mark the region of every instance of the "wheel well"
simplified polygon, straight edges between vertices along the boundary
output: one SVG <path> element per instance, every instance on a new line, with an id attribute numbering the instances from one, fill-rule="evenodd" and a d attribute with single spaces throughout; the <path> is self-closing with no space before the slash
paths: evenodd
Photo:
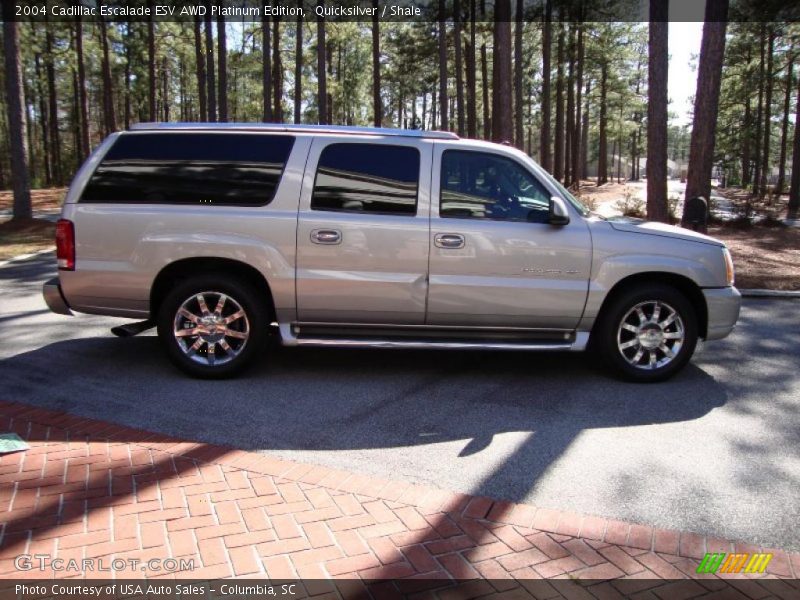
<path id="1" fill-rule="evenodd" d="M 250 284 L 267 302 L 270 320 L 275 320 L 275 314 L 273 298 L 268 282 L 258 270 L 248 264 L 231 259 L 199 257 L 179 260 L 169 264 L 160 271 L 153 282 L 150 295 L 150 312 L 151 318 L 155 318 L 161 303 L 174 285 L 178 282 L 198 274 L 206 274 L 217 272 L 240 279 Z"/>
<path id="2" fill-rule="evenodd" d="M 597 324 L 609 304 L 623 291 L 633 286 L 650 283 L 668 285 L 680 291 L 690 302 L 696 313 L 698 328 L 698 335 L 704 338 L 707 334 L 708 315 L 705 299 L 701 290 L 691 279 L 677 274 L 660 272 L 647 272 L 632 275 L 625 278 L 616 283 L 607 295 L 600 309 L 596 322 Z"/>

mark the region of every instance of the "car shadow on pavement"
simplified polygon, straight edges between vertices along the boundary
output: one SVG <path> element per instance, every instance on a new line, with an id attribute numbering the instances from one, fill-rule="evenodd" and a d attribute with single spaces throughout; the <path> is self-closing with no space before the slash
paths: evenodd
<path id="1" fill-rule="evenodd" d="M 497 454 L 496 466 L 490 473 L 473 477 L 470 492 L 521 501 L 545 472 L 584 430 L 682 422 L 698 419 L 726 402 L 726 391 L 704 371 L 692 365 L 667 384 L 639 385 L 614 380 L 593 366 L 587 357 L 575 354 L 303 349 L 273 348 L 263 362 L 239 378 L 225 381 L 192 380 L 170 367 L 153 335 L 127 339 L 95 338 L 59 342 L 0 361 L 0 373 L 8 399 L 196 441 L 269 452 L 293 459 L 292 452 L 320 451 L 316 458 L 326 460 L 325 451 L 355 451 L 443 444 L 447 459 L 463 470 L 477 467 L 472 457 Z M 397 474 L 426 478 L 424 471 L 414 471 L 413 459 L 406 458 Z M 509 431 L 526 435 L 524 443 L 496 441 Z M 431 476 L 428 483 L 442 485 Z"/>

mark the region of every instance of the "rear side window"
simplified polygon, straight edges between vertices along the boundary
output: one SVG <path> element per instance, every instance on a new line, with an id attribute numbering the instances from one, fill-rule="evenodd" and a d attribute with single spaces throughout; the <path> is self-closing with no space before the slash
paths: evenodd
<path id="1" fill-rule="evenodd" d="M 91 178 L 82 195 L 80 202 L 105 203 L 145 203 L 235 205 L 263 205 L 272 201 L 294 141 L 292 136 L 216 133 L 150 133 L 122 135 L 112 146 Z"/>
<path id="2" fill-rule="evenodd" d="M 416 215 L 420 159 L 419 151 L 413 147 L 377 144 L 340 143 L 324 147 L 319 160 L 311 203 L 312 210 L 357 212 L 396 215 Z"/>

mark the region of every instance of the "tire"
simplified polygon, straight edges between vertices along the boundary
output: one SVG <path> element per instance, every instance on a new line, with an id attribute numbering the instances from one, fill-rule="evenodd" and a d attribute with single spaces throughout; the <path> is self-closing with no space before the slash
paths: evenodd
<path id="1" fill-rule="evenodd" d="M 236 375 L 249 365 L 263 352 L 268 338 L 269 314 L 267 303 L 250 285 L 224 274 L 206 274 L 181 281 L 168 293 L 158 310 L 157 323 L 158 335 L 169 360 L 184 372 L 194 377 L 208 379 L 221 379 Z"/>
<path id="2" fill-rule="evenodd" d="M 649 383 L 663 381 L 673 376 L 687 364 L 695 350 L 697 339 L 697 317 L 691 304 L 683 294 L 670 286 L 655 284 L 644 284 L 624 291 L 613 298 L 601 317 L 598 329 L 595 348 L 607 366 L 617 375 L 629 381 Z"/>

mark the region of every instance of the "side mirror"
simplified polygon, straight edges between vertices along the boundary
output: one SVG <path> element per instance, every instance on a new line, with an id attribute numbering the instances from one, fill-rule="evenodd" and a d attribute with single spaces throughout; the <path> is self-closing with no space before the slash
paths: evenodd
<path id="1" fill-rule="evenodd" d="M 563 199 L 557 196 L 551 196 L 549 204 L 549 224 L 556 226 L 562 226 L 568 224 L 570 221 L 569 212 L 565 202 Z"/>

